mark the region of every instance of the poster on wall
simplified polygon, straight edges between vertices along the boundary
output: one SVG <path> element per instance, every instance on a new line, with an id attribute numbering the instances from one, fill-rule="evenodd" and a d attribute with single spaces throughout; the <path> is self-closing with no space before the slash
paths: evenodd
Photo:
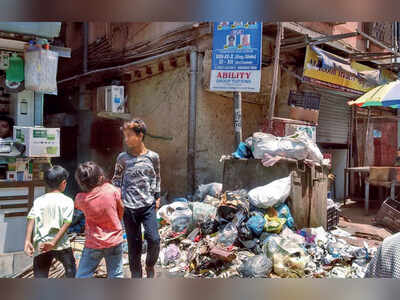
<path id="1" fill-rule="evenodd" d="M 260 92 L 262 48 L 262 22 L 214 22 L 213 39 L 212 64 L 210 83 L 210 90 L 216 91 L 253 92 Z"/>

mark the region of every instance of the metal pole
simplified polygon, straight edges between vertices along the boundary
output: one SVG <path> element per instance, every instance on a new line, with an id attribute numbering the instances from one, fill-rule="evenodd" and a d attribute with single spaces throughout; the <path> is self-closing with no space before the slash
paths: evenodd
<path id="1" fill-rule="evenodd" d="M 234 121 L 235 139 L 235 149 L 242 141 L 242 103 L 241 92 L 234 92 L 234 108 L 233 117 Z"/>
<path id="2" fill-rule="evenodd" d="M 365 141 L 365 145 L 364 145 L 366 150 L 369 149 L 370 145 L 368 145 L 368 138 L 370 133 L 369 126 L 370 124 L 371 110 L 372 109 L 368 108 L 368 113 L 366 129 Z M 370 161 L 368 161 L 369 155 L 367 158 L 367 153 L 369 153 L 369 151 L 366 151 L 364 155 L 364 166 L 367 166 L 367 163 L 370 163 Z"/>
<path id="3" fill-rule="evenodd" d="M 86 73 L 88 70 L 88 22 L 84 22 L 83 25 L 83 73 Z"/>
<path id="4" fill-rule="evenodd" d="M 196 139 L 196 129 L 197 99 L 197 85 L 198 63 L 198 54 L 196 50 L 190 51 L 190 77 L 189 100 L 188 129 L 188 145 L 187 168 L 187 190 L 188 194 L 193 194 L 195 189 L 195 169 Z"/>
<path id="5" fill-rule="evenodd" d="M 269 121 L 269 125 L 268 127 L 270 131 L 272 128 L 272 121 L 274 114 L 275 105 L 276 93 L 277 95 L 278 80 L 279 64 L 280 54 L 281 40 L 283 32 L 283 27 L 281 22 L 277 22 L 277 30 L 275 48 L 274 62 L 273 77 L 271 93 L 270 98 L 269 111 L 269 115 L 268 119 Z"/>

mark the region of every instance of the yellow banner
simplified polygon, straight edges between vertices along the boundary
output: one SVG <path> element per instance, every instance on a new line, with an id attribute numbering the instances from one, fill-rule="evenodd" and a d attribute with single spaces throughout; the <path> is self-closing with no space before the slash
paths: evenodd
<path id="1" fill-rule="evenodd" d="M 357 76 L 357 72 L 368 71 L 375 71 L 375 69 L 352 61 L 350 66 L 353 72 L 340 69 L 337 68 L 321 67 L 321 63 L 316 52 L 312 50 L 310 46 L 307 46 L 303 74 L 306 80 L 326 85 L 333 88 L 337 88 L 349 92 L 364 93 L 375 87 L 375 85 Z M 380 74 L 382 79 L 387 82 L 395 80 L 395 75 L 389 71 L 385 71 Z M 329 53 L 329 56 L 336 57 L 340 60 L 344 59 L 340 57 Z"/>

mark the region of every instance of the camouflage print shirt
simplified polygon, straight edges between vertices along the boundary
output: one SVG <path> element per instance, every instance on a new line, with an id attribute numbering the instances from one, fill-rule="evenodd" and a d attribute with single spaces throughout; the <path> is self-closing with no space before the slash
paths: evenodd
<path id="1" fill-rule="evenodd" d="M 115 172 L 112 180 L 112 184 L 121 188 L 123 202 L 125 207 L 136 209 L 149 206 L 155 203 L 155 195 L 159 196 L 160 190 L 160 160 L 158 154 L 150 150 L 148 150 L 146 154 L 138 156 L 134 156 L 126 152 L 119 154 L 115 168 Z"/>

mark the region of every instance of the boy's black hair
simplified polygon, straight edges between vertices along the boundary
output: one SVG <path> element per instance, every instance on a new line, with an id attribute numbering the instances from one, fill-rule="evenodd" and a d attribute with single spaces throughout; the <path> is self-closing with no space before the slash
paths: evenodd
<path id="1" fill-rule="evenodd" d="M 0 121 L 4 121 L 8 123 L 9 129 L 9 133 L 7 137 L 12 137 L 13 133 L 13 127 L 15 124 L 14 119 L 6 115 L 2 114 L 0 114 Z"/>
<path id="2" fill-rule="evenodd" d="M 14 118 L 9 117 L 9 116 L 2 114 L 0 114 L 0 121 L 6 121 L 8 124 L 11 130 L 12 128 L 13 127 L 15 123 L 13 119 Z"/>
<path id="3" fill-rule="evenodd" d="M 89 192 L 96 187 L 101 185 L 105 183 L 106 179 L 103 169 L 94 162 L 89 161 L 79 165 L 75 173 L 75 179 L 80 187 L 84 192 Z"/>
<path id="4" fill-rule="evenodd" d="M 69 172 L 61 166 L 57 165 L 56 165 L 47 170 L 44 175 L 44 178 L 47 186 L 52 189 L 58 189 L 60 185 L 63 181 L 68 179 L 69 175 Z"/>
<path id="5" fill-rule="evenodd" d="M 144 140 L 147 130 L 147 127 L 144 121 L 138 118 L 134 118 L 133 120 L 127 121 L 124 122 L 122 128 L 121 126 L 121 130 L 131 129 L 133 131 L 138 135 L 141 133 L 143 133 L 143 139 L 141 140 Z"/>

